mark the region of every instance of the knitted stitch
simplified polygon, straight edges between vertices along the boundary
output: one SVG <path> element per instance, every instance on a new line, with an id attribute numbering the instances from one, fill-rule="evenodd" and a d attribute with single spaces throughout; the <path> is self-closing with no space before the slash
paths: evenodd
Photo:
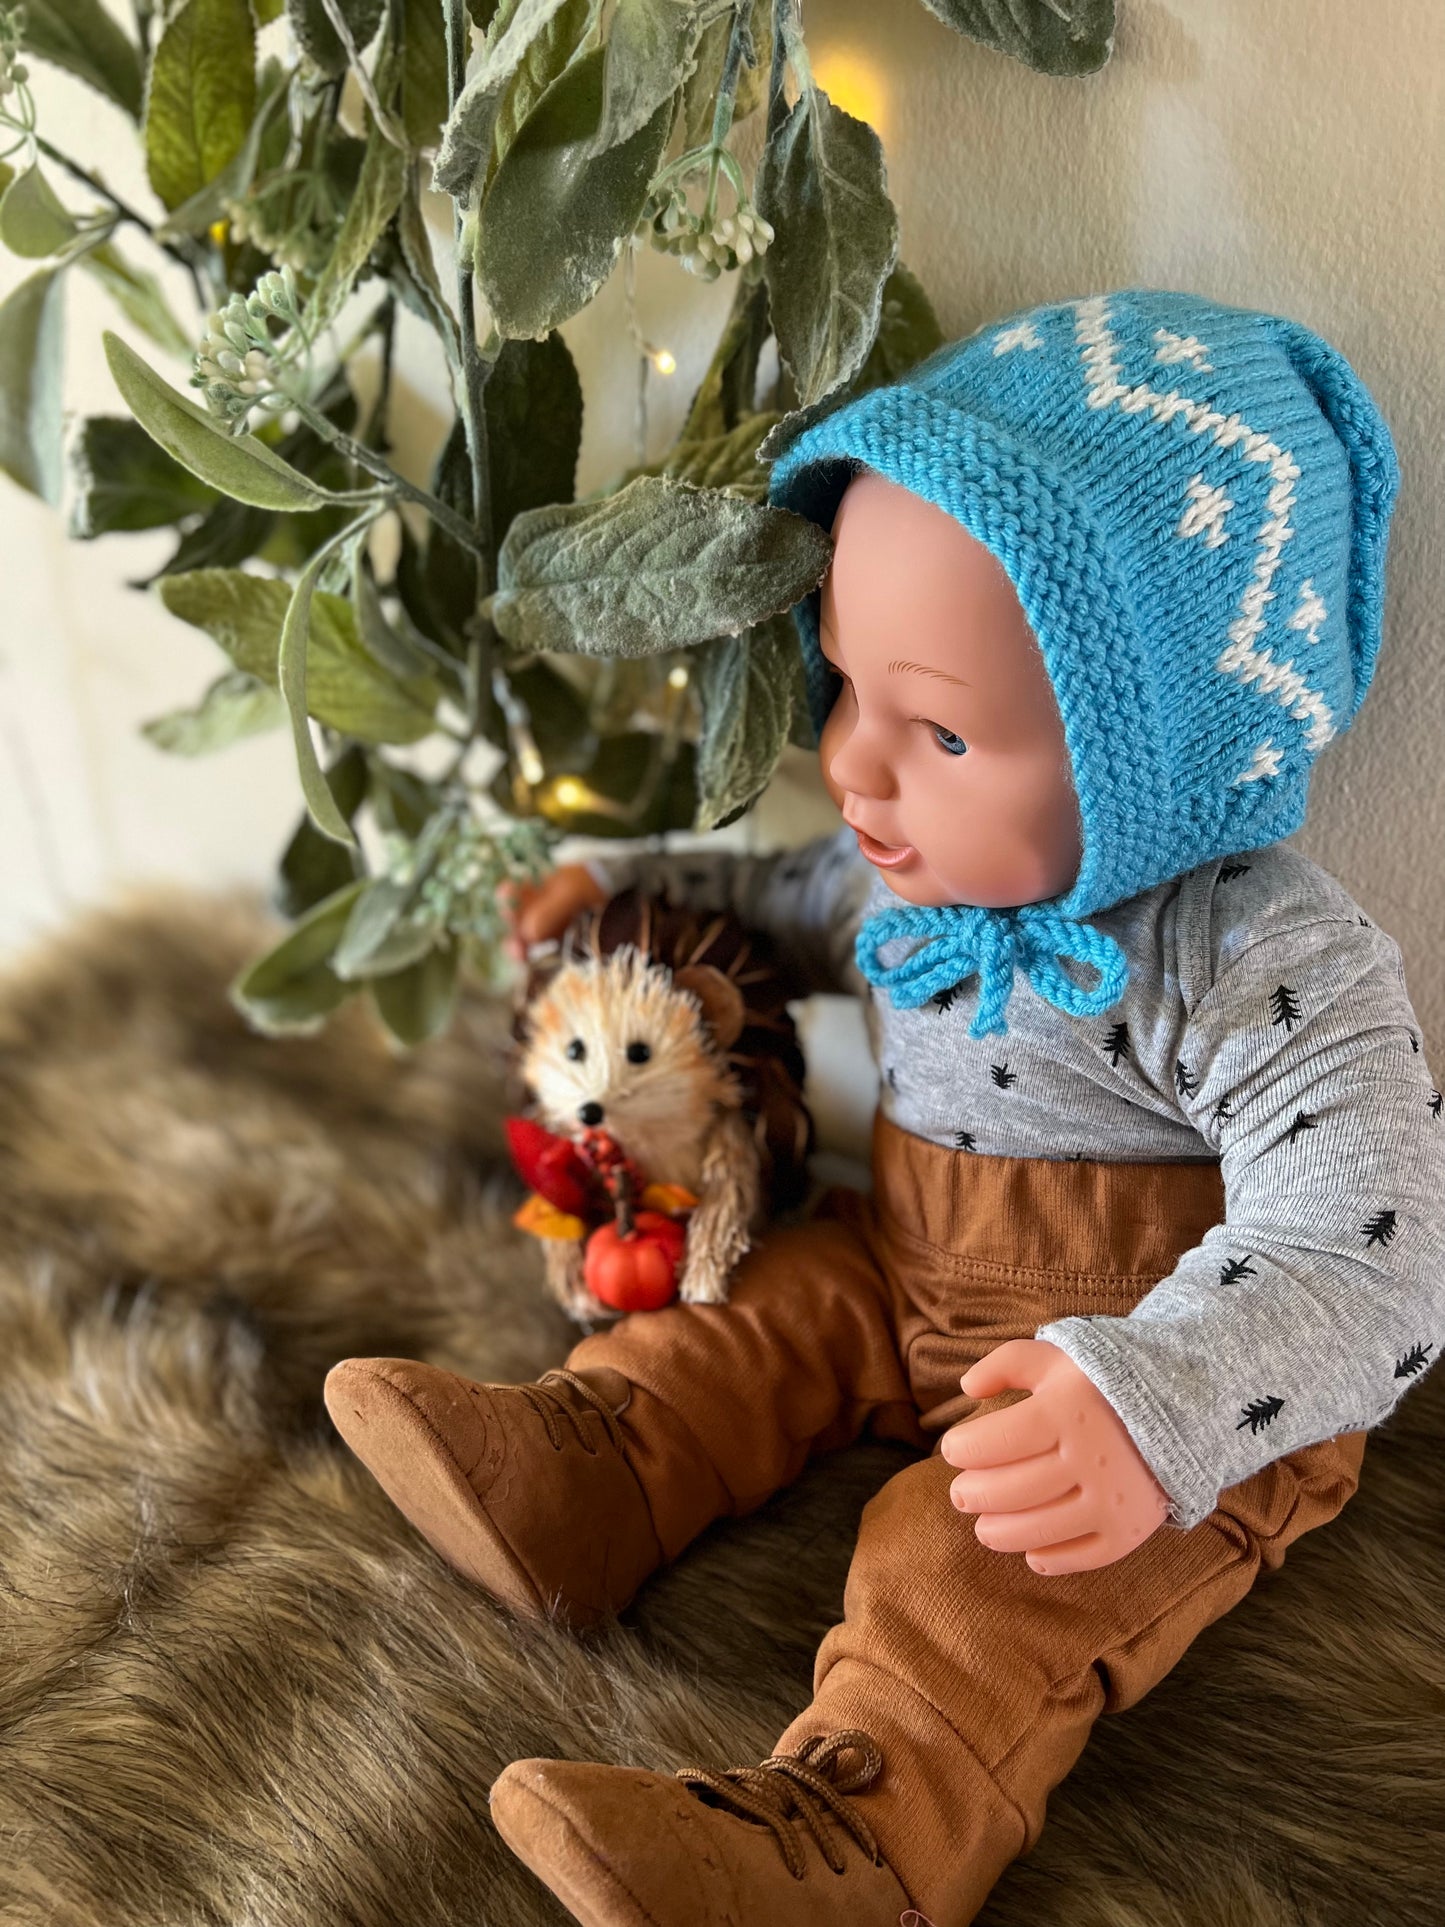
<path id="1" fill-rule="evenodd" d="M 1005 566 L 1038 642 L 1060 707 L 1082 819 L 1083 855 L 1075 883 L 1046 907 L 1062 919 L 1086 917 L 1212 858 L 1271 844 L 1298 829 L 1317 752 L 1353 719 L 1370 681 L 1380 640 L 1384 552 L 1399 477 L 1389 434 L 1368 393 L 1339 354 L 1299 324 L 1178 293 L 1137 291 L 1037 308 L 942 349 L 897 384 L 869 392 L 810 425 L 773 463 L 769 500 L 829 527 L 846 485 L 861 468 L 872 469 L 953 514 Z M 795 607 L 816 723 L 824 719 L 837 687 L 818 647 L 816 594 Z M 1000 928 L 1009 913 L 977 912 Z"/>

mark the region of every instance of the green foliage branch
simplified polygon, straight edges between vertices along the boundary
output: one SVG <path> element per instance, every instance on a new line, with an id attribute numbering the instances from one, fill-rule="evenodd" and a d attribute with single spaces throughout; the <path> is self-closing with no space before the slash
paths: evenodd
<path id="1" fill-rule="evenodd" d="M 293 928 L 232 987 L 250 1021 L 273 1033 L 312 1029 L 359 989 L 403 1044 L 445 1027 L 462 966 L 494 967 L 507 887 L 539 872 L 559 832 L 638 835 L 731 822 L 762 794 L 786 745 L 811 740 L 787 610 L 822 579 L 830 546 L 814 525 L 766 504 L 766 464 L 810 421 L 914 365 L 942 339 L 927 295 L 903 264 L 879 137 L 816 83 L 794 0 L 137 0 L 129 31 L 100 0 L 0 3 L 0 244 L 33 267 L 0 307 L 0 469 L 51 504 L 68 492 L 76 538 L 170 527 L 176 547 L 149 585 L 170 611 L 210 636 L 227 665 L 194 706 L 144 725 L 159 750 L 202 756 L 266 729 L 290 728 L 305 809 L 279 860 L 275 898 Z M 710 364 L 671 448 L 581 501 L 574 492 L 584 399 L 560 328 L 649 245 L 704 282 L 732 276 L 736 293 Z M 1108 59 L 1114 0 L 923 0 L 949 26 L 1048 75 L 1079 75 Z M 113 333 L 104 348 L 125 413 L 79 422 L 66 445 L 61 402 L 64 288 L 75 270 L 94 275 L 150 349 L 191 362 L 183 388 Z M 138 210 L 37 126 L 29 62 L 59 65 L 134 122 L 156 208 Z M 388 435 L 399 307 L 433 330 L 452 381 L 455 417 L 425 484 L 396 468 Z M 121 249 L 124 236 L 178 265 L 201 320 L 179 320 L 157 274 Z M 427 185 L 451 198 L 455 272 L 445 289 L 423 210 Z M 734 130 L 761 112 L 761 158 L 749 180 Z M 379 362 L 379 384 L 363 415 L 356 378 L 363 355 Z"/>

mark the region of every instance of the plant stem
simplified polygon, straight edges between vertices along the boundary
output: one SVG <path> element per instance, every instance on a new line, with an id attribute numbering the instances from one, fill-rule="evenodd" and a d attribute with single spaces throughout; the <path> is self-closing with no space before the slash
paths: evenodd
<path id="1" fill-rule="evenodd" d="M 474 553 L 478 553 L 478 534 L 466 521 L 433 495 L 406 480 L 380 455 L 341 431 L 309 403 L 289 394 L 287 399 L 313 431 L 337 449 L 344 457 L 375 477 L 399 495 L 422 506 L 451 539 Z"/>
<path id="2" fill-rule="evenodd" d="M 748 36 L 748 19 L 752 0 L 736 0 L 730 36 L 720 80 L 710 144 L 716 149 L 723 146 L 731 130 L 744 43 Z"/>
<path id="3" fill-rule="evenodd" d="M 454 203 L 454 226 L 457 249 L 457 301 L 462 369 L 462 416 L 471 472 L 473 516 L 482 537 L 485 571 L 479 571 L 478 602 L 490 593 L 493 585 L 493 569 L 487 434 L 484 405 L 485 374 L 477 346 L 474 283 L 471 266 L 464 258 L 462 243 L 463 212 L 459 203 Z M 447 41 L 449 107 L 453 108 L 463 89 L 470 41 L 470 23 L 465 0 L 443 0 Z"/>
<path id="4" fill-rule="evenodd" d="M 789 111 L 785 87 L 791 20 L 791 0 L 775 0 L 767 113 L 767 138 L 770 142 L 786 120 Z"/>
<path id="5" fill-rule="evenodd" d="M 154 243 L 156 237 L 153 224 L 92 172 L 66 155 L 44 137 L 33 131 L 31 136 L 37 149 L 110 204 L 121 222 L 136 226 Z M 190 276 L 198 305 L 203 310 L 209 305 L 202 290 L 196 265 L 189 255 L 173 243 L 157 243 L 167 255 L 184 267 Z"/>

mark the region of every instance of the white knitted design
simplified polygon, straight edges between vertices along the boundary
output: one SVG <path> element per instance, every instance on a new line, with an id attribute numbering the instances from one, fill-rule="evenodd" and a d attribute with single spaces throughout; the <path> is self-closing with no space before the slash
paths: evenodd
<path id="1" fill-rule="evenodd" d="M 1237 617 L 1228 627 L 1228 643 L 1216 661 L 1216 670 L 1274 697 L 1293 719 L 1307 724 L 1305 747 L 1315 754 L 1337 734 L 1330 705 L 1289 662 L 1281 664 L 1254 643 L 1265 627 L 1264 607 L 1274 598 L 1271 586 L 1285 544 L 1294 532 L 1291 517 L 1300 470 L 1289 452 L 1242 420 L 1238 413 L 1228 416 L 1173 389 L 1165 395 L 1145 384 L 1127 385 L 1120 378 L 1118 343 L 1109 328 L 1110 313 L 1106 297 L 1094 297 L 1076 304 L 1076 339 L 1081 349 L 1090 409 L 1117 406 L 1125 415 L 1148 415 L 1163 426 L 1182 413 L 1192 434 L 1208 434 L 1218 447 L 1236 450 L 1243 461 L 1268 463 L 1271 477 L 1266 516 L 1257 533 L 1258 548 L 1252 577 L 1242 596 Z"/>

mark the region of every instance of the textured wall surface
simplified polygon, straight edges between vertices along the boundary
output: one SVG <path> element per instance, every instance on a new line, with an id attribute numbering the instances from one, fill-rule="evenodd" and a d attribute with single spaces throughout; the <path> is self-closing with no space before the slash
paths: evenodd
<path id="1" fill-rule="evenodd" d="M 806 24 L 820 80 L 874 119 L 885 137 L 907 262 L 924 278 L 952 335 L 1016 306 L 1130 283 L 1181 286 L 1295 315 L 1338 343 L 1375 391 L 1396 434 L 1406 479 L 1392 546 L 1388 639 L 1375 689 L 1355 730 L 1323 758 L 1305 843 L 1399 939 L 1437 1069 L 1445 1065 L 1445 574 L 1441 502 L 1445 407 L 1445 17 L 1436 0 L 1400 0 L 1365 10 L 1352 0 L 1265 7 L 1252 0 L 1123 0 L 1115 61 L 1089 82 L 1046 81 L 953 36 L 913 0 L 806 0 Z M 298 807 L 286 741 L 271 736 L 199 765 L 160 756 L 134 733 L 138 720 L 192 699 L 218 667 L 212 646 L 123 585 L 165 553 L 162 539 L 114 538 L 84 548 L 68 543 L 59 520 L 0 480 L 0 555 L 5 591 L 0 640 L 0 950 L 124 876 L 158 872 L 207 880 L 264 874 Z M 590 403 L 581 480 L 592 487 L 633 455 L 635 362 L 618 281 L 567 330 Z M 638 317 L 649 338 L 676 353 L 678 374 L 652 384 L 651 447 L 669 436 L 705 358 L 727 298 L 650 257 L 639 275 Z M 57 139 L 103 156 L 121 190 L 141 192 L 120 116 L 48 73 L 39 86 L 43 126 Z M 116 406 L 100 356 L 83 348 L 111 318 L 89 285 L 73 289 L 68 401 L 82 411 Z M 408 334 L 401 359 L 410 385 L 400 420 L 404 452 L 420 466 L 437 439 L 440 375 L 423 342 Z M 796 780 L 748 833 L 824 818 L 801 807 Z"/>

